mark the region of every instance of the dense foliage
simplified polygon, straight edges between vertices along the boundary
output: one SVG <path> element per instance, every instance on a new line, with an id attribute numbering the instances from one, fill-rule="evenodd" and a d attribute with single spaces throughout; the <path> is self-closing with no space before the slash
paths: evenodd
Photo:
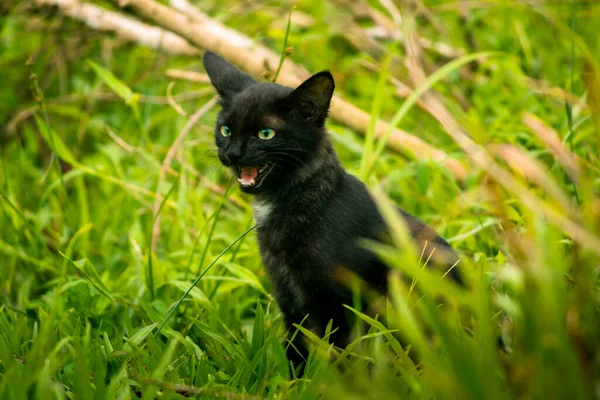
<path id="1" fill-rule="evenodd" d="M 406 241 L 402 225 L 391 219 L 397 248 L 376 249 L 410 280 L 393 277 L 394 295 L 380 308 L 386 323 L 363 316 L 371 330 L 346 349 L 336 349 L 300 327 L 299 332 L 315 344 L 305 375 L 299 378 L 290 373 L 284 351 L 282 320 L 263 270 L 253 231 L 234 244 L 201 278 L 182 303 L 177 302 L 212 262 L 253 224 L 249 199 L 230 183 L 231 174 L 217 160 L 211 134 L 217 108 L 211 105 L 179 146 L 172 147 L 191 116 L 215 96 L 210 84 L 171 79 L 170 68 L 202 72 L 200 58 L 155 51 L 112 34 L 99 32 L 31 1 L 7 1 L 0 5 L 0 126 L 0 399 L 51 398 L 298 398 L 365 399 L 600 398 L 600 75 L 599 4 L 594 1 L 437 1 L 369 2 L 299 0 L 286 44 L 294 48 L 289 57 L 312 72 L 329 68 L 337 79 L 337 94 L 386 121 L 392 120 L 402 105 L 415 82 L 403 41 L 412 33 L 400 26 L 400 40 L 368 36 L 378 32 L 373 15 L 412 21 L 422 39 L 424 74 L 429 76 L 454 58 L 485 51 L 498 52 L 446 70 L 433 88 L 440 103 L 417 102 L 400 121 L 399 126 L 466 164 L 469 175 L 463 181 L 438 162 L 385 150 L 368 171 L 374 143 L 339 123 L 330 122 L 331 135 L 344 166 L 367 181 L 385 210 L 390 200 L 431 224 L 463 254 L 459 267 L 467 285 L 459 288 L 436 272 L 420 268 L 425 263 Z M 279 53 L 285 41 L 289 1 L 199 1 L 197 8 Z M 455 130 L 472 140 L 472 146 L 455 142 L 440 119 L 444 111 L 455 121 Z M 97 0 L 95 4 L 118 10 L 112 2 Z"/>

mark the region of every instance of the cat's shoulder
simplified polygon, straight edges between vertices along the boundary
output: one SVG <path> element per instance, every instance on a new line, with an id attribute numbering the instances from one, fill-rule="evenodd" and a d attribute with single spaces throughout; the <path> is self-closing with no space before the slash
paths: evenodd
<path id="1" fill-rule="evenodd" d="M 369 203 L 373 202 L 372 197 L 366 185 L 359 179 L 355 176 L 347 172 L 345 172 L 340 190 L 342 196 L 347 200 L 353 202 L 363 202 L 367 201 Z"/>

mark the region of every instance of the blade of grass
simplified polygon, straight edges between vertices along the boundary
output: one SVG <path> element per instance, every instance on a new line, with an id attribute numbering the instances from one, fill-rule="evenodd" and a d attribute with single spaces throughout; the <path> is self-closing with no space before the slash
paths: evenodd
<path id="1" fill-rule="evenodd" d="M 65 254 L 60 251 L 58 253 L 62 256 L 86 277 L 89 282 L 103 295 L 111 301 L 115 301 L 114 297 L 110 294 L 108 289 L 101 280 L 97 272 L 94 267 L 86 268 L 87 264 L 87 260 L 83 259 L 76 261 L 74 261 Z"/>
<path id="2" fill-rule="evenodd" d="M 392 119 L 386 132 L 377 143 L 376 148 L 370 160 L 369 170 L 366 175 L 365 180 L 372 172 L 375 164 L 378 158 L 384 150 L 394 128 L 396 128 L 412 107 L 422 95 L 434 85 L 446 77 L 455 70 L 468 63 L 484 58 L 487 58 L 503 54 L 499 52 L 477 52 L 479 53 L 468 54 L 451 61 L 437 70 L 432 74 L 415 90 L 411 94 L 404 102 Z"/>
<path id="3" fill-rule="evenodd" d="M 140 94 L 134 92 L 123 82 L 116 77 L 112 72 L 96 63 L 91 60 L 87 60 L 88 65 L 90 66 L 101 80 L 124 101 L 126 105 L 130 107 L 144 139 L 149 145 L 151 142 L 148 132 L 144 126 L 139 108 Z"/>
<path id="4" fill-rule="evenodd" d="M 371 113 L 371 117 L 368 130 L 365 135 L 363 152 L 361 160 L 360 175 L 361 179 L 364 181 L 368 178 L 369 172 L 369 162 L 371 159 L 375 143 L 375 132 L 377 121 L 379 120 L 382 110 L 384 102 L 386 99 L 385 92 L 385 88 L 387 84 L 389 67 L 394 52 L 392 50 L 385 59 L 382 65 L 375 92 L 375 97 L 372 104 Z"/>
<path id="5" fill-rule="evenodd" d="M 58 253 L 67 260 L 72 265 L 83 274 L 83 275 L 90 283 L 93 286 L 105 297 L 113 302 L 121 304 L 139 311 L 141 307 L 129 301 L 122 298 L 117 298 L 112 295 L 104 283 L 103 283 L 94 266 L 86 258 L 76 261 L 74 261 L 65 254 L 59 250 Z"/>
<path id="6" fill-rule="evenodd" d="M 38 103 L 39 107 L 42 112 L 44 119 L 45 126 L 48 132 L 50 146 L 52 151 L 53 157 L 61 182 L 63 193 L 66 200 L 66 190 L 63 179 L 59 160 L 56 154 L 56 147 L 54 143 L 54 135 L 50 123 L 47 111 L 44 95 L 39 86 L 38 82 L 37 75 L 32 73 L 30 76 L 31 85 L 31 89 L 33 93 L 35 99 Z M 35 116 L 38 123 L 38 128 L 42 125 L 38 121 L 39 117 Z M 29 61 L 27 65 L 31 65 Z"/>
<path id="7" fill-rule="evenodd" d="M 198 275 L 207 255 L 209 247 L 210 246 L 215 229 L 217 223 L 219 219 L 219 215 L 227 199 L 227 195 L 232 185 L 234 178 L 232 175 L 225 189 L 222 197 L 220 202 L 217 207 L 214 213 L 214 217 L 212 225 L 205 245 L 203 251 L 196 273 Z M 186 269 L 186 273 L 184 275 L 184 280 L 187 280 L 188 271 Z"/>
<path id="8" fill-rule="evenodd" d="M 23 221 L 30 231 L 40 242 L 43 246 L 47 246 L 45 241 L 37 230 L 33 227 L 31 223 L 19 209 L 15 206 L 7 195 L 0 189 L 0 195 L 4 200 L 13 210 Z"/>
<path id="9" fill-rule="evenodd" d="M 279 63 L 277 69 L 273 78 L 273 82 L 276 82 L 278 76 L 282 67 L 284 61 L 287 56 L 291 53 L 291 49 L 288 49 L 287 44 L 290 31 L 291 24 L 291 20 L 292 12 L 296 7 L 294 4 L 290 10 L 288 17 L 287 25 L 284 40 L 282 51 L 280 56 Z"/>
<path id="10" fill-rule="evenodd" d="M 216 282 L 215 286 L 208 296 L 209 301 L 211 301 L 215 295 L 221 285 L 224 281 L 225 280 L 220 280 Z M 232 253 L 229 261 L 232 262 L 234 261 L 240 249 L 243 242 L 243 240 L 241 240 L 238 244 L 237 246 Z M 250 228 L 254 222 L 251 214 L 250 217 L 246 226 L 246 229 Z M 229 269 L 227 269 L 223 274 L 222 276 L 224 277 L 228 275 L 229 271 Z"/>
<path id="11" fill-rule="evenodd" d="M 179 182 L 180 174 L 178 174 L 175 181 L 167 193 L 162 200 L 158 209 L 155 215 L 154 215 L 149 234 L 148 241 L 148 256 L 146 276 L 146 283 L 152 299 L 154 299 L 155 294 L 154 291 L 154 278 L 153 274 L 152 251 L 152 237 L 155 225 L 158 217 L 160 213 L 167 201 L 170 196 L 173 192 Z"/>
<path id="12" fill-rule="evenodd" d="M 78 162 L 72 153 L 68 149 L 58 136 L 54 136 L 54 141 L 56 145 L 56 154 L 75 169 L 80 169 L 83 173 L 114 184 L 120 187 L 130 194 L 140 194 L 153 199 L 157 198 L 158 194 L 147 189 L 100 172 Z M 40 131 L 44 140 L 49 143 L 50 138 L 50 134 L 41 121 L 37 125 L 41 127 Z M 177 206 L 173 201 L 168 202 L 169 206 L 173 207 Z M 73 171 L 67 173 L 67 177 L 72 177 Z M 140 199 L 134 196 L 137 199 L 141 201 Z"/>
<path id="13" fill-rule="evenodd" d="M 565 101 L 565 109 L 569 131 L 569 143 L 570 151 L 573 152 L 573 147 L 574 131 L 573 126 L 572 105 L 567 98 Z M 574 40 L 571 40 L 571 51 L 569 63 L 570 75 L 570 80 L 568 92 L 573 95 L 574 69 L 575 45 Z M 571 5 L 571 29 L 575 34 L 575 0 L 572 0 Z M 572 186 L 575 199 L 578 204 L 580 203 L 577 187 L 572 179 L 569 178 Z"/>
<path id="14" fill-rule="evenodd" d="M 208 265 L 204 271 L 198 276 L 190 286 L 188 290 L 183 294 L 174 306 L 170 311 L 164 320 L 158 328 L 155 334 L 157 336 L 179 306 L 187 296 L 200 280 L 220 258 L 232 247 L 245 236 L 256 227 L 253 226 L 244 232 L 230 244 L 214 259 L 212 263 Z"/>
<path id="15" fill-rule="evenodd" d="M 48 270 L 53 272 L 59 275 L 59 269 L 52 264 L 39 260 L 25 253 L 20 249 L 15 248 L 12 244 L 7 243 L 0 239 L 0 252 L 10 256 L 18 258 L 22 260 L 38 267 L 42 271 Z"/>

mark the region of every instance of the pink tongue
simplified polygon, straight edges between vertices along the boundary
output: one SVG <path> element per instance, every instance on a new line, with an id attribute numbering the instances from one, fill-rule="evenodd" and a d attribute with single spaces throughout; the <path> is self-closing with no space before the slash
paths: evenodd
<path id="1" fill-rule="evenodd" d="M 249 181 L 253 180 L 257 177 L 258 173 L 258 167 L 243 167 L 241 173 L 241 178 L 245 181 Z"/>

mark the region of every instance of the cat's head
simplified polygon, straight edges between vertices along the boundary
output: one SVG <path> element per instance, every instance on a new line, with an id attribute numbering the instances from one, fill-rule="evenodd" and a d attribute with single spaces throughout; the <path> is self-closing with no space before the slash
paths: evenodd
<path id="1" fill-rule="evenodd" d="M 297 170 L 310 164 L 318 156 L 326 134 L 324 126 L 334 88 L 333 76 L 327 71 L 319 72 L 308 79 L 295 89 L 288 88 L 274 83 L 258 83 L 249 75 L 240 71 L 233 65 L 214 53 L 206 52 L 203 57 L 204 67 L 219 95 L 222 108 L 218 116 L 215 131 L 215 138 L 219 158 L 224 165 L 231 168 L 237 176 L 243 191 L 254 194 L 276 189 L 293 177 Z"/>

